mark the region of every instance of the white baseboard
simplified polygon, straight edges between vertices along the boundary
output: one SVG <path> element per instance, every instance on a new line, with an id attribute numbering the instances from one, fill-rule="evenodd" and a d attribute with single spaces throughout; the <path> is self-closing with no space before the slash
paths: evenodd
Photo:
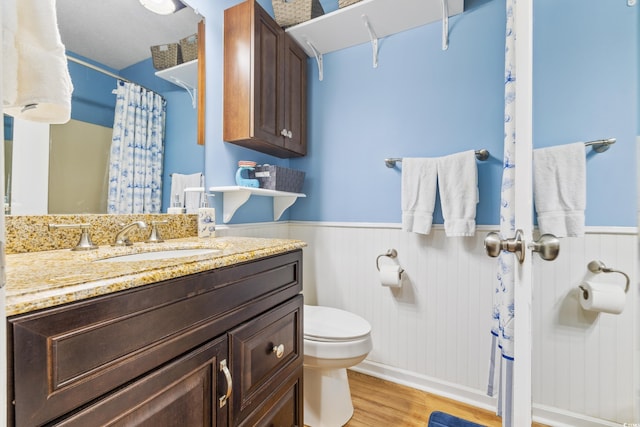
<path id="1" fill-rule="evenodd" d="M 495 411 L 495 398 L 490 397 L 477 390 L 466 388 L 456 384 L 445 382 L 427 376 L 366 360 L 350 369 L 354 371 L 430 393 L 454 400 L 493 412 Z M 534 421 L 553 427 L 620 427 L 621 424 L 605 420 L 598 419 L 579 414 L 541 405 L 534 404 L 532 411 Z"/>

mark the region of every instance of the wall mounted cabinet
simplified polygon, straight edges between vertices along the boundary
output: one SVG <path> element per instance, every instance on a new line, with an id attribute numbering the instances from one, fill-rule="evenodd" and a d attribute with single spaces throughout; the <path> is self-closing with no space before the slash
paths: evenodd
<path id="1" fill-rule="evenodd" d="M 307 54 L 254 0 L 249 0 L 226 10 L 224 16 L 224 92 L 223 139 L 228 142 L 282 158 L 298 157 L 306 154 L 306 127 L 307 103 L 306 94 Z"/>

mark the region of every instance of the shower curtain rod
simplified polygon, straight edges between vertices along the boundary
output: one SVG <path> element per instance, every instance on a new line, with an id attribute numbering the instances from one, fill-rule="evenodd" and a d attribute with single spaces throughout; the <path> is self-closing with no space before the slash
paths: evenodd
<path id="1" fill-rule="evenodd" d="M 153 90 L 141 85 L 126 78 L 113 73 L 83 60 L 70 56 L 66 54 L 67 59 L 78 64 L 94 70 L 113 78 L 119 80 L 129 83 L 135 84 L 145 89 L 145 90 L 157 93 L 157 92 Z"/>

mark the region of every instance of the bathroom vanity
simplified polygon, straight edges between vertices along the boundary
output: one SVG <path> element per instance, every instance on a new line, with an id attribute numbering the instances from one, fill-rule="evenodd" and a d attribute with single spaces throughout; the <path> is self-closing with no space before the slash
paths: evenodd
<path id="1" fill-rule="evenodd" d="M 233 242 L 228 242 L 214 267 L 211 260 L 186 259 L 185 264 L 206 264 L 200 271 L 153 282 L 147 277 L 168 268 L 161 261 L 112 263 L 111 270 L 130 268 L 133 282 L 142 267 L 148 282 L 124 290 L 113 284 L 126 282 L 126 275 L 111 279 L 113 292 L 13 315 L 8 318 L 9 354 L 9 425 L 24 426 L 150 425 L 211 426 L 302 425 L 302 259 L 301 244 L 275 246 L 268 250 L 232 250 Z M 74 259 L 88 256 L 53 251 Z"/>

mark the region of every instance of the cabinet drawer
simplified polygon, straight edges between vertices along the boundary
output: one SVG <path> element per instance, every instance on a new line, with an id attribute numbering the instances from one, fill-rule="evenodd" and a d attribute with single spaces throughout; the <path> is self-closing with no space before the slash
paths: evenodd
<path id="1" fill-rule="evenodd" d="M 34 313 L 10 318 L 10 354 L 13 370 L 10 380 L 13 404 L 13 416 L 17 427 L 39 425 L 57 418 L 223 334 L 232 328 L 298 294 L 302 287 L 301 250 L 246 263 L 170 280 Z"/>
<path id="2" fill-rule="evenodd" d="M 221 360 L 227 360 L 227 346 L 226 335 L 219 339 L 203 346 L 124 388 L 119 390 L 65 419 L 51 425 L 61 427 L 112 426 L 142 427 L 169 426 L 196 427 L 209 427 L 213 425 L 226 425 L 226 408 L 220 408 L 215 397 L 224 394 L 225 382 L 218 368 Z"/>
<path id="3" fill-rule="evenodd" d="M 234 426 L 240 423 L 257 408 L 257 402 L 265 402 L 274 392 L 274 384 L 279 384 L 293 372 L 302 366 L 303 357 L 302 338 L 302 317 L 303 297 L 299 295 L 288 302 L 229 332 L 230 344 L 230 351 L 233 363 L 234 392 L 230 411 Z"/>

